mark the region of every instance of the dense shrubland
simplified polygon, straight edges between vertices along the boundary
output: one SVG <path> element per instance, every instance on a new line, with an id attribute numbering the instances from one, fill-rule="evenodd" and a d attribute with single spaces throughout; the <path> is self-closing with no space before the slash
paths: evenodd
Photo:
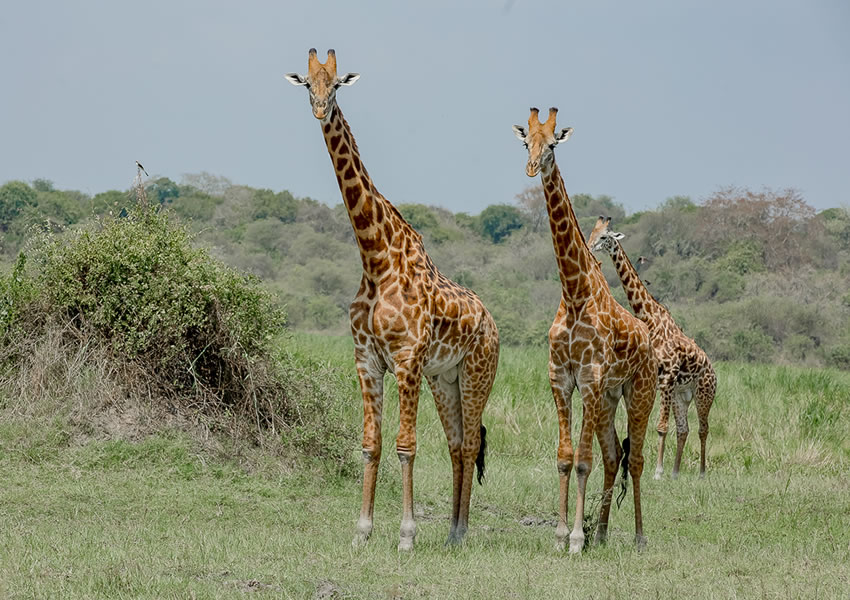
<path id="1" fill-rule="evenodd" d="M 57 234 L 57 225 L 75 225 L 67 221 L 82 196 L 72 195 L 66 208 L 61 193 L 17 183 L 2 188 L 8 193 L 29 189 L 27 199 L 17 214 L 34 214 L 45 207 L 64 209 L 39 216 L 27 231 L 28 240 L 9 273 L 0 278 L 0 407 L 25 422 L 35 414 L 57 419 L 65 435 L 135 437 L 172 427 L 197 431 L 201 439 L 248 440 L 261 444 L 272 442 L 279 448 L 290 446 L 326 458 L 343 470 L 350 468 L 352 432 L 332 417 L 342 399 L 334 385 L 345 385 L 336 374 L 318 365 L 292 360 L 284 337 L 285 313 L 278 299 L 252 275 L 246 275 L 212 257 L 194 242 L 195 235 L 151 201 L 131 202 L 125 193 L 114 195 L 118 204 L 85 224 Z M 178 198 L 180 191 L 158 180 L 149 188 L 149 199 Z M 278 215 L 285 204 L 271 192 L 261 197 L 260 209 Z"/>
<path id="2" fill-rule="evenodd" d="M 624 247 L 635 262 L 656 298 L 669 306 L 686 331 L 716 359 L 850 367 L 850 214 L 845 207 L 817 212 L 794 190 L 752 192 L 728 187 L 697 204 L 687 197 L 670 198 L 653 210 L 628 215 L 611 197 L 576 194 L 571 198 L 583 229 L 587 232 L 598 215 L 613 216 L 613 227 L 625 234 Z M 203 174 L 185 177 L 180 184 L 163 177 L 147 181 L 147 198 L 179 216 L 195 234 L 194 243 L 237 270 L 255 275 L 286 307 L 289 325 L 297 330 L 345 332 L 348 306 L 359 284 L 360 264 L 348 217 L 341 204 L 329 206 L 308 198 L 294 198 L 292 194 L 231 184 L 227 179 Z M 423 235 L 435 263 L 447 275 L 478 292 L 495 315 L 504 342 L 515 345 L 542 344 L 558 303 L 559 285 L 541 188 L 531 187 L 518 195 L 513 204 L 494 204 L 475 216 L 422 205 L 399 205 L 400 211 Z M 90 197 L 78 192 L 55 190 L 48 180 L 7 183 L 0 188 L 0 227 L 5 261 L 11 266 L 33 223 L 55 230 L 75 228 L 98 215 L 116 214 L 125 203 L 127 192 L 109 191 Z M 616 298 L 626 302 L 608 258 L 599 256 Z"/>

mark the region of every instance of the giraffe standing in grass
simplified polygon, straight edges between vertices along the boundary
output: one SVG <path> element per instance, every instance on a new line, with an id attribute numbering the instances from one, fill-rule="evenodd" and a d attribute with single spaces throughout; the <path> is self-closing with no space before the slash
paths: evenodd
<path id="1" fill-rule="evenodd" d="M 573 131 L 570 127 L 555 133 L 556 108 L 551 108 L 546 123 L 539 122 L 538 109 L 532 107 L 527 129 L 514 125 L 514 132 L 528 150 L 527 175 L 533 178 L 540 171 L 562 288 L 562 297 L 554 322 L 549 331 L 549 376 L 559 421 L 559 438 L 557 461 L 560 482 L 559 515 L 556 537 L 558 548 L 564 548 L 569 533 L 570 553 L 581 552 L 585 541 L 583 529 L 586 482 L 592 467 L 592 437 L 596 434 L 601 450 L 604 469 L 603 493 L 596 542 L 606 540 L 612 490 L 618 465 L 626 460 L 633 483 L 636 544 L 641 547 L 647 542 L 643 534 L 640 492 L 640 479 L 643 468 L 642 450 L 647 423 L 655 398 L 657 367 L 647 327 L 614 300 L 597 261 L 590 251 L 581 232 L 554 156 L 554 147 L 567 140 Z M 571 394 L 577 386 L 582 399 L 583 413 L 578 447 L 574 452 L 571 437 Z M 630 447 L 621 448 L 614 425 L 614 416 L 621 395 L 625 399 Z M 569 482 L 573 465 L 576 469 L 578 489 L 574 524 L 570 533 L 566 523 Z"/>
<path id="2" fill-rule="evenodd" d="M 704 351 L 678 327 L 668 310 L 649 293 L 619 242 L 624 235 L 610 230 L 610 218 L 600 216 L 589 237 L 588 244 L 592 250 L 605 252 L 610 255 L 630 304 L 636 316 L 647 324 L 658 361 L 659 368 L 658 387 L 661 398 L 661 403 L 657 430 L 660 438 L 654 479 L 660 479 L 663 472 L 663 457 L 668 427 L 669 410 L 672 405 L 677 431 L 677 450 L 671 477 L 677 479 L 679 472 L 682 455 L 689 430 L 687 415 L 692 398 L 696 398 L 701 449 L 700 458 L 700 479 L 706 475 L 706 442 L 709 430 L 708 416 L 715 397 L 717 378 L 711 363 Z"/>
<path id="3" fill-rule="evenodd" d="M 336 89 L 355 83 L 360 74 L 337 75 L 335 52 L 329 49 L 326 63 L 319 63 L 315 49 L 309 51 L 307 76 L 291 73 L 285 76 L 293 84 L 307 87 L 314 117 L 318 118 L 357 241 L 363 266 L 360 288 L 350 308 L 351 329 L 355 346 L 355 362 L 364 403 L 363 434 L 364 477 L 362 506 L 354 544 L 364 543 L 372 532 L 375 488 L 382 446 L 381 429 L 384 373 L 391 371 L 398 381 L 400 425 L 395 445 L 402 469 L 403 508 L 398 550 L 412 550 L 416 529 L 413 513 L 413 468 L 416 451 L 416 417 L 422 377 L 428 380 L 447 439 L 453 472 L 452 519 L 447 543 L 460 543 L 467 529 L 473 472 L 476 465 L 480 484 L 484 468 L 485 431 L 481 418 L 495 377 L 499 352 L 498 332 L 494 320 L 476 294 L 441 275 L 426 252 L 421 237 L 402 217 L 398 210 L 377 191 L 361 160 L 353 135 L 336 102 Z"/>

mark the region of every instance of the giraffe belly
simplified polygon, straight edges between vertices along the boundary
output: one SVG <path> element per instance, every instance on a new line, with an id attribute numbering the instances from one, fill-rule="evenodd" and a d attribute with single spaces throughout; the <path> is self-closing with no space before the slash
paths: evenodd
<path id="1" fill-rule="evenodd" d="M 443 354 L 438 353 L 436 356 L 432 356 L 425 364 L 423 370 L 423 375 L 428 376 L 444 375 L 448 382 L 454 381 L 457 376 L 458 366 L 462 358 L 451 352 L 447 352 Z"/>

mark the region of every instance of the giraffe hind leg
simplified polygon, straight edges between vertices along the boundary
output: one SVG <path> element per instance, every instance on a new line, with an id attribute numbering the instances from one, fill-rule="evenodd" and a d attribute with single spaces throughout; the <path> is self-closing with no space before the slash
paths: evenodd
<path id="1" fill-rule="evenodd" d="M 462 411 L 458 378 L 456 367 L 451 374 L 444 374 L 433 376 L 427 378 L 434 397 L 436 406 L 447 440 L 450 457 L 452 464 L 452 515 L 449 535 L 446 544 L 457 543 L 457 529 L 460 510 L 460 505 L 463 471 L 462 450 L 463 432 Z"/>
<path id="2" fill-rule="evenodd" d="M 684 448 L 689 434 L 688 413 L 692 392 L 689 388 L 675 390 L 673 404 L 673 410 L 677 428 L 677 447 L 674 465 L 671 475 L 671 479 L 677 479 L 679 474 Z"/>
<path id="3" fill-rule="evenodd" d="M 634 501 L 635 531 L 635 542 L 639 549 L 645 547 L 646 541 L 642 525 L 641 486 L 641 477 L 643 470 L 643 445 L 650 413 L 654 404 L 657 372 L 654 366 L 636 374 L 632 382 L 631 394 L 626 403 L 628 415 L 628 435 L 629 443 L 628 468 L 632 482 Z"/>
<path id="4" fill-rule="evenodd" d="M 600 413 L 597 431 L 597 438 L 600 446 L 604 471 L 604 476 L 599 517 L 595 534 L 594 543 L 601 544 L 607 540 L 608 526 L 615 479 L 620 461 L 623 454 L 623 450 L 617 437 L 615 426 L 615 413 L 622 392 L 619 387 L 614 390 L 610 390 L 603 395 L 603 402 Z"/>
<path id="5" fill-rule="evenodd" d="M 700 472 L 699 477 L 704 479 L 706 471 L 706 444 L 709 431 L 709 423 L 708 416 L 714 401 L 716 389 L 716 376 L 713 369 L 708 369 L 700 379 L 696 395 L 696 402 L 699 421 L 700 455 Z"/>
<path id="6" fill-rule="evenodd" d="M 469 513 L 473 476 L 476 464 L 480 466 L 479 475 L 483 476 L 484 428 L 482 424 L 482 414 L 490 393 L 495 377 L 499 354 L 498 335 L 491 320 L 482 329 L 478 339 L 462 362 L 459 375 L 459 384 L 461 400 L 463 435 L 461 447 L 462 472 L 460 502 L 458 521 L 453 542 L 458 543 L 462 541 L 468 528 Z"/>
<path id="7" fill-rule="evenodd" d="M 670 403 L 668 398 L 662 391 L 658 421 L 656 427 L 657 432 L 659 437 L 658 441 L 657 460 L 654 475 L 654 480 L 660 480 L 663 474 L 663 460 L 665 449 L 666 439 L 669 425 L 668 425 L 670 409 Z"/>

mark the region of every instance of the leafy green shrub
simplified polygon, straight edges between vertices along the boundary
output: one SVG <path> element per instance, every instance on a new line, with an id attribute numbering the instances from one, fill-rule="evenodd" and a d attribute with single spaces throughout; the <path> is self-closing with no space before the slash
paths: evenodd
<path id="1" fill-rule="evenodd" d="M 737 349 L 739 359 L 754 362 L 767 363 L 772 359 L 774 352 L 773 340 L 759 329 L 750 328 L 750 329 L 736 331 L 733 337 L 733 341 Z"/>
<path id="2" fill-rule="evenodd" d="M 504 204 L 498 204 L 489 206 L 483 210 L 479 217 L 478 225 L 480 233 L 498 244 L 514 231 L 522 227 L 524 221 L 521 213 L 516 207 Z"/>
<path id="3" fill-rule="evenodd" d="M 116 386 L 106 385 L 112 379 L 137 403 L 161 405 L 165 411 L 259 441 L 281 432 L 288 445 L 347 464 L 342 448 L 356 445 L 354 434 L 347 425 L 325 420 L 323 416 L 334 412 L 335 392 L 326 386 L 317 398 L 306 398 L 302 392 L 307 377 L 315 377 L 282 362 L 273 345 L 285 323 L 284 311 L 256 279 L 241 274 L 209 257 L 206 251 L 193 247 L 191 235 L 156 206 L 131 208 L 125 218 L 105 218 L 98 225 L 62 238 L 46 232 L 34 243 L 30 262 L 22 254 L 11 274 L 0 278 L 0 384 L 6 397 L 26 398 L 28 385 L 58 390 L 51 402 L 62 402 L 69 390 L 76 396 L 86 396 L 84 379 L 94 371 L 109 397 L 99 404 L 115 406 Z M 327 435 L 340 441 L 323 449 L 316 441 Z M 304 417 L 315 410 L 319 417 Z M 23 368 L 26 376 L 14 375 Z"/>
<path id="4" fill-rule="evenodd" d="M 739 240 L 732 243 L 727 249 L 725 255 L 720 258 L 716 264 L 719 269 L 729 271 L 738 275 L 744 275 L 748 273 L 765 271 L 763 252 L 756 241 L 750 240 Z"/>
<path id="5" fill-rule="evenodd" d="M 795 333 L 787 337 L 783 344 L 783 348 L 787 355 L 795 361 L 803 364 L 815 353 L 816 347 L 814 340 L 809 336 Z"/>
<path id="6" fill-rule="evenodd" d="M 193 248 L 187 230 L 173 225 L 166 214 L 137 208 L 125 219 L 107 219 L 99 231 L 81 231 L 66 244 L 49 237 L 38 253 L 40 268 L 36 281 L 50 309 L 65 319 L 95 331 L 129 359 L 144 361 L 158 374 L 164 385 L 190 387 L 197 382 L 208 385 L 222 376 L 217 367 L 235 359 L 239 362 L 266 350 L 271 337 L 284 323 L 283 314 L 255 282 L 210 259 L 204 251 Z M 239 378 L 235 371 L 228 378 Z"/>
<path id="7" fill-rule="evenodd" d="M 252 208 L 251 213 L 252 218 L 257 219 L 261 219 L 272 218 L 287 223 L 295 221 L 297 210 L 297 204 L 294 198 L 289 192 L 285 191 L 275 193 L 271 190 L 265 189 L 261 189 L 254 192 L 251 203 Z"/>
<path id="8" fill-rule="evenodd" d="M 850 370 L 850 344 L 844 344 L 842 345 L 837 345 L 830 350 L 827 356 L 827 361 L 829 365 L 845 370 Z"/>
<path id="9" fill-rule="evenodd" d="M 0 187 L 0 229 L 5 231 L 16 217 L 29 206 L 35 205 L 37 200 L 37 195 L 36 191 L 23 181 L 11 181 Z"/>

